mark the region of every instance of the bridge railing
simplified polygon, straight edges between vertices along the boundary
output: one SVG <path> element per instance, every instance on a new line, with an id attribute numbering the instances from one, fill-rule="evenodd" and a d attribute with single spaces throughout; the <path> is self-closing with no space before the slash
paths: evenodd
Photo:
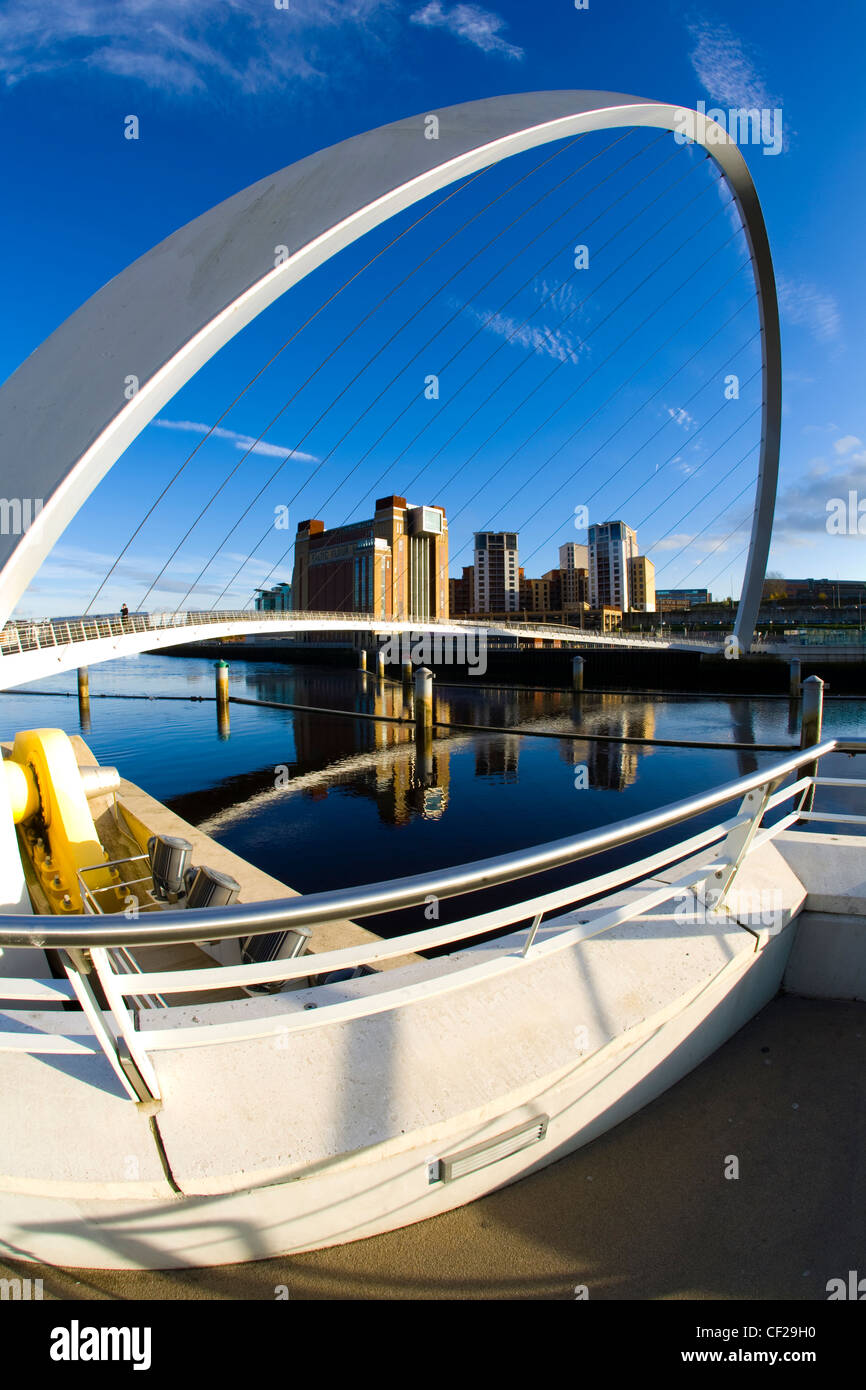
<path id="1" fill-rule="evenodd" d="M 573 642 L 657 646 L 667 647 L 672 640 L 691 646 L 718 647 L 718 641 L 663 638 L 660 634 L 608 632 L 580 628 L 569 624 L 537 624 L 503 620 L 485 621 L 485 615 L 440 619 L 378 619 L 372 614 L 340 611 L 252 611 L 239 610 L 132 613 L 125 617 L 119 614 L 63 619 L 13 620 L 0 631 L 0 655 L 15 655 L 32 651 L 150 632 L 158 633 L 168 628 L 217 626 L 237 622 L 258 624 L 324 622 L 364 628 L 375 634 L 378 623 L 407 622 L 419 632 L 451 628 L 483 629 L 492 633 L 503 632 L 518 638 L 522 636 Z"/>
<path id="2" fill-rule="evenodd" d="M 866 742 L 828 740 L 712 790 L 603 828 L 490 859 L 411 877 L 270 902 L 197 910 L 169 909 L 131 921 L 119 916 L 0 917 L 0 947 L 36 946 L 60 949 L 67 980 L 0 979 L 0 995 L 17 1008 L 78 1000 L 95 1037 L 89 1045 L 79 1029 L 64 1037 L 56 1027 L 40 1033 L 30 1012 L 25 1026 L 0 1033 L 0 1050 L 24 1050 L 37 1054 L 103 1050 L 132 1100 L 160 1098 L 151 1054 L 164 1049 L 270 1037 L 276 1040 L 309 1028 L 361 1018 L 520 968 L 528 961 L 567 949 L 692 892 L 699 910 L 710 910 L 709 920 L 727 921 L 724 905 L 750 852 L 803 819 L 866 825 L 866 817 L 821 812 L 812 809 L 813 788 L 841 783 L 815 775 L 819 760 L 831 751 L 866 752 Z M 569 885 L 452 923 L 310 956 L 215 968 L 148 971 L 135 970 L 135 947 L 221 940 L 312 927 L 337 920 L 362 918 L 486 889 L 580 861 L 691 822 L 734 802 L 734 814 L 710 826 L 703 821 L 687 837 L 612 871 L 575 877 Z M 358 990 L 327 992 L 304 1006 L 284 994 L 270 1013 L 257 1009 L 228 1022 L 205 1011 L 180 1016 L 162 1007 L 136 1012 L 134 1000 L 239 988 L 250 993 L 270 984 L 303 986 L 337 971 L 348 973 L 408 954 L 479 941 L 519 928 L 522 932 L 481 952 L 462 951 L 444 972 L 407 979 L 402 971 L 379 973 Z M 765 816 L 794 798 L 794 809 L 766 826 Z M 637 890 L 627 902 L 610 900 L 611 894 L 628 885 Z M 545 915 L 571 910 L 550 922 L 539 937 Z M 866 781 L 846 781 L 840 785 L 863 789 Z M 126 964 L 119 971 L 117 951 L 123 951 Z"/>

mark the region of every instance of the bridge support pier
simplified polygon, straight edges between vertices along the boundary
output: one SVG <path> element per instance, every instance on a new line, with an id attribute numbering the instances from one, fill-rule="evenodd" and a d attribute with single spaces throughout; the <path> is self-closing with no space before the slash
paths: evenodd
<path id="1" fill-rule="evenodd" d="M 215 677 L 218 738 L 222 741 L 226 741 L 230 735 L 229 688 L 229 665 L 223 660 L 215 663 Z"/>
<path id="2" fill-rule="evenodd" d="M 584 659 L 580 656 L 574 656 L 572 663 L 572 688 L 575 693 L 582 693 L 584 688 Z"/>

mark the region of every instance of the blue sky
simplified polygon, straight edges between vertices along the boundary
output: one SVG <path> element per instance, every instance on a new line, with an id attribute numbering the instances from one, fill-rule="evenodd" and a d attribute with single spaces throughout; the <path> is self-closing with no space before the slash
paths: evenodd
<path id="1" fill-rule="evenodd" d="M 318 514 L 330 525 L 369 515 L 372 498 L 390 491 L 445 504 L 451 523 L 452 573 L 459 573 L 473 529 L 517 529 L 527 574 L 552 567 L 561 541 L 578 538 L 573 509 L 586 504 L 592 521 L 623 515 L 657 565 L 659 586 L 708 585 L 718 596 L 739 591 L 757 451 L 756 319 L 740 236 L 702 155 L 638 132 L 617 143 L 611 134 L 509 160 L 442 204 L 442 194 L 343 253 L 272 307 L 185 387 L 117 464 L 58 543 L 19 608 L 22 613 L 82 612 L 139 520 L 235 395 L 333 290 L 401 232 L 401 240 L 285 349 L 184 468 L 96 598 L 94 608 L 244 605 L 257 584 L 290 577 L 290 542 L 298 519 Z M 0 11 L 0 111 L 5 208 L 1 226 L 0 377 L 4 377 L 89 295 L 171 231 L 245 185 L 323 146 L 389 121 L 493 94 L 565 87 L 623 91 L 680 104 L 781 109 L 784 140 L 777 155 L 743 145 L 764 208 L 779 281 L 785 377 L 782 467 L 770 569 L 790 576 L 865 577 L 862 536 L 827 534 L 829 499 L 866 494 L 862 259 L 863 183 L 857 174 L 864 118 L 842 95 L 859 91 L 866 16 L 843 1 L 727 4 L 722 25 L 711 6 L 593 0 L 581 11 L 569 0 L 479 5 L 429 0 L 293 0 L 285 10 L 263 1 L 71 0 L 60 8 L 6 0 Z M 719 383 L 730 369 L 744 383 L 736 407 L 719 411 Z M 585 239 L 591 266 L 574 274 L 572 245 Z M 310 382 L 310 373 L 373 307 L 374 311 Z M 439 400 L 424 400 L 424 377 L 441 371 Z M 276 505 L 289 506 L 290 532 L 273 529 Z M 140 140 L 122 138 L 126 115 L 139 116 Z M 222 482 L 222 491 L 184 540 L 201 507 Z M 423 265 L 436 238 L 449 244 Z"/>

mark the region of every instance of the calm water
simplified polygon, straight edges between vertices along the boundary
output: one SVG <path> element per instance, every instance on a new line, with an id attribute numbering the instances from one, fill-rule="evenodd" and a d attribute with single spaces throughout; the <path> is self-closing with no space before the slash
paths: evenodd
<path id="1" fill-rule="evenodd" d="M 436 737 L 431 768 L 418 768 L 409 731 L 392 724 L 232 704 L 230 737 L 219 738 L 214 704 L 194 699 L 213 696 L 212 660 L 143 655 L 91 668 L 91 728 L 81 729 L 75 697 L 75 673 L 48 679 L 37 688 L 52 695 L 3 694 L 0 706 L 0 737 L 10 739 L 18 728 L 49 726 L 83 734 L 96 755 L 232 850 L 302 892 L 341 887 L 463 862 L 562 837 L 619 820 L 743 775 L 782 756 L 773 752 L 669 748 L 497 733 L 460 732 Z M 799 709 L 786 700 L 585 694 L 578 713 L 568 693 L 449 686 L 440 680 L 436 688 L 438 717 L 488 726 L 523 725 L 556 734 L 574 731 L 745 744 L 797 742 Z M 248 698 L 400 714 L 401 688 L 339 669 L 238 662 L 230 668 L 230 693 Z M 866 736 L 866 701 L 829 699 L 825 707 L 825 734 Z M 825 775 L 866 776 L 855 760 L 837 754 L 824 762 Z M 821 805 L 854 811 L 856 792 L 823 792 Z M 634 856 L 633 849 L 592 861 L 593 871 Z M 184 697 L 172 700 L 98 698 L 141 693 Z M 555 886 L 562 874 L 535 880 L 534 888 Z M 496 900 L 490 895 L 472 899 L 479 909 Z M 643 841 L 647 854 L 657 842 Z"/>

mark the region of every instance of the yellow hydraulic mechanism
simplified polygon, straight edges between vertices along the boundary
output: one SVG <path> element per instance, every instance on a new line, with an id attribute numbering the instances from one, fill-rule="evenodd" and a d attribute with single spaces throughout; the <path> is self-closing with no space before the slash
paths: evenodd
<path id="1" fill-rule="evenodd" d="M 84 867 L 93 869 L 87 876 L 88 889 L 119 887 L 120 879 L 116 869 L 102 866 L 108 855 L 100 842 L 88 801 L 88 777 L 91 791 L 106 790 L 118 782 L 114 769 L 79 768 L 69 737 L 60 729 L 37 729 L 17 733 L 10 758 L 4 758 L 2 765 L 15 823 L 19 826 L 22 843 L 54 913 L 82 912 L 83 904 L 77 875 Z M 103 910 L 122 910 L 123 902 L 120 892 L 115 907 L 104 900 L 115 895 L 103 895 Z"/>

